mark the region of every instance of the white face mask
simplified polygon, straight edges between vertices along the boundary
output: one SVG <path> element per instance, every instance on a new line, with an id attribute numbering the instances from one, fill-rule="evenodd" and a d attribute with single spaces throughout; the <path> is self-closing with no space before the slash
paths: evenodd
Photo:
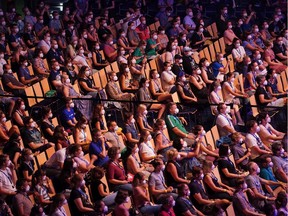
<path id="1" fill-rule="evenodd" d="M 232 154 L 231 153 L 231 150 L 229 148 L 228 150 L 228 155 Z"/>
<path id="2" fill-rule="evenodd" d="M 265 87 L 268 83 L 267 80 L 265 80 L 263 84 Z"/>
<path id="3" fill-rule="evenodd" d="M 78 166 L 77 162 L 73 162 L 73 168 L 77 168 Z"/>
<path id="4" fill-rule="evenodd" d="M 55 68 L 57 71 L 60 70 L 60 66 L 56 66 Z"/>
<path id="5" fill-rule="evenodd" d="M 257 133 L 260 132 L 260 128 L 261 127 L 257 126 L 256 131 Z"/>
<path id="6" fill-rule="evenodd" d="M 215 169 L 215 165 L 213 164 L 211 168 L 211 170 L 214 170 Z"/>
<path id="7" fill-rule="evenodd" d="M 184 148 L 188 146 L 187 142 L 185 141 L 184 140 L 183 145 Z"/>
<path id="8" fill-rule="evenodd" d="M 2 120 L 3 124 L 4 123 L 8 120 L 7 119 L 5 116 Z"/>
<path id="9" fill-rule="evenodd" d="M 12 69 L 9 69 L 7 72 L 10 74 L 14 73 L 13 72 Z"/>
<path id="10" fill-rule="evenodd" d="M 25 188 L 25 192 L 29 192 L 30 190 L 30 186 L 28 184 Z"/>
<path id="11" fill-rule="evenodd" d="M 98 50 L 100 49 L 100 46 L 95 46 L 95 49 Z"/>
<path id="12" fill-rule="evenodd" d="M 116 77 L 115 75 L 113 78 L 114 81 L 117 81 L 118 79 L 117 75 Z"/>
<path id="13" fill-rule="evenodd" d="M 259 66 L 257 66 L 256 65 L 255 70 L 259 70 Z"/>
<path id="14" fill-rule="evenodd" d="M 84 179 L 81 181 L 81 186 L 85 186 L 85 182 L 86 183 Z"/>
<path id="15" fill-rule="evenodd" d="M 166 129 L 167 127 L 166 123 L 164 126 L 163 124 L 163 129 Z"/>
<path id="16" fill-rule="evenodd" d="M 210 63 L 209 62 L 205 62 L 205 66 L 208 67 L 210 66 Z"/>
<path id="17" fill-rule="evenodd" d="M 106 27 L 107 27 L 107 23 L 104 23 L 103 26 Z"/>
<path id="18" fill-rule="evenodd" d="M 105 213 L 109 212 L 108 211 L 108 206 L 105 205 L 103 211 Z"/>
<path id="19" fill-rule="evenodd" d="M 197 71 L 198 76 L 199 75 L 201 74 L 201 70 L 199 68 Z"/>
<path id="20" fill-rule="evenodd" d="M 28 66 L 28 62 L 26 62 L 23 64 L 27 67 Z"/>
<path id="21" fill-rule="evenodd" d="M 176 203 L 174 199 L 172 202 L 172 206 L 174 207 Z"/>
<path id="22" fill-rule="evenodd" d="M 70 108 L 74 108 L 75 104 L 73 103 L 71 103 L 70 106 Z"/>
<path id="23" fill-rule="evenodd" d="M 240 43 L 236 43 L 235 46 L 235 48 L 239 48 L 240 47 Z"/>
<path id="24" fill-rule="evenodd" d="M 251 40 L 252 38 L 251 34 L 250 36 L 249 34 L 247 37 L 248 40 Z"/>
<path id="25" fill-rule="evenodd" d="M 176 50 L 177 47 L 174 45 L 172 46 L 172 50 Z"/>
<path id="26" fill-rule="evenodd" d="M 171 67 L 169 66 L 167 69 L 167 71 L 171 71 Z"/>
<path id="27" fill-rule="evenodd" d="M 35 128 L 36 127 L 36 123 L 34 122 L 32 123 L 31 124 L 31 128 Z"/>
<path id="28" fill-rule="evenodd" d="M 144 180 L 143 179 L 142 184 L 146 184 L 147 182 L 148 181 Z"/>
<path id="29" fill-rule="evenodd" d="M 180 59 L 179 62 L 180 64 L 183 63 L 183 59 Z"/>
<path id="30" fill-rule="evenodd" d="M 85 71 L 85 76 L 89 77 L 88 76 L 90 75 L 90 71 Z"/>
<path id="31" fill-rule="evenodd" d="M 134 64 L 136 64 L 136 60 L 134 59 L 132 59 L 131 63 Z"/>
<path id="32" fill-rule="evenodd" d="M 40 58 L 43 58 L 44 56 L 43 52 L 42 54 L 41 52 L 39 55 Z"/>
<path id="33" fill-rule="evenodd" d="M 247 184 L 245 183 L 244 182 L 243 187 L 244 190 L 248 188 Z"/>
<path id="34" fill-rule="evenodd" d="M 115 126 L 114 129 L 114 131 L 118 131 L 119 127 L 117 126 Z"/>
<path id="35" fill-rule="evenodd" d="M 23 110 L 25 110 L 26 106 L 25 105 L 21 105 L 20 109 Z"/>
<path id="36" fill-rule="evenodd" d="M 203 136 L 207 135 L 206 134 L 206 131 L 204 129 L 201 134 Z"/>
<path id="37" fill-rule="evenodd" d="M 129 201 L 129 197 L 126 197 L 125 202 L 126 203 L 130 202 Z"/>
<path id="38" fill-rule="evenodd" d="M 139 152 L 139 148 L 138 147 L 135 149 L 135 153 L 138 153 Z"/>
<path id="39" fill-rule="evenodd" d="M 105 109 L 101 110 L 100 114 L 103 115 L 105 115 L 105 110 L 103 110 Z"/>
<path id="40" fill-rule="evenodd" d="M 176 158 L 176 160 L 180 160 L 181 159 L 181 155 L 179 153 Z"/>
<path id="41" fill-rule="evenodd" d="M 257 174 L 261 173 L 260 172 L 260 168 L 258 167 L 256 171 Z"/>
<path id="42" fill-rule="evenodd" d="M 165 31 L 162 31 L 159 33 L 164 34 L 165 34 Z"/>
<path id="43" fill-rule="evenodd" d="M 121 159 L 121 153 L 120 153 L 117 155 L 119 160 L 120 157 Z"/>
<path id="44" fill-rule="evenodd" d="M 147 115 L 148 111 L 146 110 L 144 110 L 143 113 L 143 115 Z"/>
<path id="45" fill-rule="evenodd" d="M 161 76 L 158 74 L 156 74 L 155 77 L 158 78 Z"/>
<path id="46" fill-rule="evenodd" d="M 153 38 L 155 40 L 157 40 L 158 36 L 156 35 L 154 35 Z"/>
<path id="47" fill-rule="evenodd" d="M 67 84 L 71 84 L 69 83 L 71 82 L 69 78 L 67 79 L 66 79 L 65 83 Z"/>
<path id="48" fill-rule="evenodd" d="M 148 135 L 147 139 L 148 141 L 152 140 L 152 135 L 150 135 L 152 134 Z"/>
<path id="49" fill-rule="evenodd" d="M 181 79 L 182 82 L 186 82 L 186 77 L 184 75 Z"/>
<path id="50" fill-rule="evenodd" d="M 133 124 L 135 123 L 135 119 L 133 118 L 131 121 L 132 125 Z"/>
<path id="51" fill-rule="evenodd" d="M 234 26 L 230 25 L 229 24 L 228 29 L 232 29 L 232 27 Z"/>
<path id="52" fill-rule="evenodd" d="M 243 143 L 243 138 L 240 138 L 239 141 L 239 143 Z"/>
<path id="53" fill-rule="evenodd" d="M 240 26 L 241 25 L 243 24 L 243 21 L 240 21 L 238 22 Z"/>
<path id="54" fill-rule="evenodd" d="M 273 162 L 271 162 L 273 161 L 269 162 L 268 166 L 271 167 L 273 167 Z"/>
<path id="55" fill-rule="evenodd" d="M 164 164 L 161 168 L 162 172 L 163 171 L 165 170 L 165 166 Z"/>
<path id="56" fill-rule="evenodd" d="M 79 157 L 83 157 L 84 156 L 84 152 L 82 150 L 78 156 Z"/>
<path id="57" fill-rule="evenodd" d="M 219 86 L 217 87 L 217 91 L 219 91 L 223 88 L 220 86 Z"/>
<path id="58" fill-rule="evenodd" d="M 121 50 L 121 55 L 125 55 L 125 50 L 123 50 L 122 52 Z"/>
<path id="59" fill-rule="evenodd" d="M 255 31 L 253 32 L 257 32 L 255 33 L 259 32 L 259 28 L 257 28 L 253 30 Z"/>
<path id="60" fill-rule="evenodd" d="M 199 178 L 201 180 L 203 180 L 204 176 L 204 174 L 202 173 Z"/>
<path id="61" fill-rule="evenodd" d="M 189 12 L 188 15 L 191 17 L 193 17 L 193 12 Z"/>
<path id="62" fill-rule="evenodd" d="M 175 110 L 175 114 L 178 114 L 179 113 L 179 109 L 177 107 Z"/>
<path id="63" fill-rule="evenodd" d="M 189 198 L 190 194 L 190 190 L 187 191 L 187 195 Z"/>
<path id="64" fill-rule="evenodd" d="M 149 83 L 147 83 L 144 85 L 148 88 L 150 86 Z"/>
<path id="65" fill-rule="evenodd" d="M 269 116 L 267 119 L 268 124 L 269 123 L 271 122 L 271 118 Z"/>
<path id="66" fill-rule="evenodd" d="M 224 59 L 222 56 L 220 59 L 220 61 L 221 63 Z"/>
<path id="67" fill-rule="evenodd" d="M 53 116 L 53 114 L 51 112 L 48 117 L 48 118 L 52 118 Z"/>

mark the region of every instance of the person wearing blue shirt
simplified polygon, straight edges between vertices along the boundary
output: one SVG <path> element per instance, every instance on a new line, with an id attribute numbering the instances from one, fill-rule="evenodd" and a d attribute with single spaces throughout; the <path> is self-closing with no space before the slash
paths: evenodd
<path id="1" fill-rule="evenodd" d="M 278 182 L 272 170 L 273 166 L 273 164 L 272 160 L 270 156 L 263 156 L 265 157 L 261 157 L 260 162 L 261 163 L 260 174 L 259 174 L 261 178 L 275 182 Z M 280 185 L 266 185 L 265 183 L 265 188 L 268 193 L 274 192 L 273 191 Z M 271 190 L 272 188 L 272 191 Z"/>
<path id="2" fill-rule="evenodd" d="M 91 160 L 92 161 L 94 166 L 105 167 L 109 161 L 110 160 L 107 154 L 108 149 L 109 147 L 105 141 L 105 139 L 101 132 L 101 130 L 95 129 L 93 129 L 92 134 L 92 141 L 90 144 L 89 148 L 89 152 Z"/>
<path id="3" fill-rule="evenodd" d="M 71 98 L 66 98 L 66 103 L 65 108 L 62 113 L 61 117 L 61 121 L 62 125 L 65 129 L 68 132 L 72 132 L 71 129 L 73 127 L 76 125 L 77 121 L 75 117 L 74 104 L 74 103 Z"/>
<path id="4" fill-rule="evenodd" d="M 216 56 L 216 61 L 213 62 L 211 66 L 213 70 L 214 77 L 217 77 L 219 73 L 224 74 L 227 72 L 228 72 L 228 62 L 225 67 L 222 63 L 224 59 L 223 54 L 221 53 L 217 53 Z"/>

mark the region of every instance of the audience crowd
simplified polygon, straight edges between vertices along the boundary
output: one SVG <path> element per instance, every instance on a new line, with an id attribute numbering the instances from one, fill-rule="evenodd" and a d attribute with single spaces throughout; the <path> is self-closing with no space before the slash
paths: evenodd
<path id="1" fill-rule="evenodd" d="M 34 5 L 28 0 L 20 12 L 15 1 L 7 1 L 7 7 L 0 8 L 0 75 L 1 79 L 0 142 L 0 215 L 38 216 L 91 216 L 111 214 L 115 216 L 143 215 L 176 216 L 209 215 L 228 215 L 283 216 L 288 214 L 287 203 L 288 162 L 287 145 L 287 128 L 277 128 L 271 118 L 279 112 L 282 120 L 287 119 L 287 69 L 288 55 L 287 2 L 282 0 L 252 1 L 235 1 L 162 0 L 154 1 L 144 0 L 122 1 L 120 6 L 128 9 L 120 14 L 114 0 L 103 1 L 75 0 L 64 5 L 63 11 L 52 10 L 47 2 L 40 0 Z M 65 108 L 56 111 L 48 104 L 40 103 L 42 118 L 33 120 L 27 91 L 32 85 L 36 96 L 41 96 L 35 86 L 41 84 L 43 90 L 47 82 L 44 94 L 52 100 L 61 98 Z M 205 110 L 211 112 L 215 118 L 213 137 L 209 139 L 206 125 L 194 123 L 182 116 L 183 112 L 193 115 L 197 112 L 203 114 Z M 223 38 L 224 51 L 211 53 L 211 58 L 205 58 L 199 53 L 219 41 Z M 216 12 L 211 20 L 207 15 L 211 5 Z M 158 7 L 151 12 L 148 5 L 156 2 Z M 114 115 L 106 121 L 107 113 L 112 111 Z M 211 32 L 211 23 L 216 23 Z M 258 115 L 251 111 L 256 108 Z M 187 128 L 193 124 L 192 130 Z"/>

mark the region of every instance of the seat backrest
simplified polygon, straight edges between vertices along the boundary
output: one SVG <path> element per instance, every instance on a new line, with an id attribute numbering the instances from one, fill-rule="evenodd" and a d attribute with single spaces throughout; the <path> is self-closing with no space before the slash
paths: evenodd
<path id="1" fill-rule="evenodd" d="M 219 130 L 218 132 L 218 128 L 216 125 L 211 128 L 211 132 L 213 136 L 213 138 L 215 142 L 220 139 Z"/>
<path id="2" fill-rule="evenodd" d="M 204 51 L 204 54 L 208 61 L 211 62 L 211 58 L 210 53 L 208 47 L 205 47 L 203 51 Z"/>
<path id="3" fill-rule="evenodd" d="M 214 23 L 216 22 L 212 23 L 211 27 L 212 25 L 213 35 L 214 37 L 218 37 L 218 31 L 216 23 Z"/>
<path id="4" fill-rule="evenodd" d="M 42 97 L 43 97 L 43 93 L 39 82 L 36 82 L 33 86 L 34 91 L 36 96 L 37 96 L 40 98 L 36 98 L 37 103 L 39 103 L 45 99 L 40 97 Z"/>
<path id="5" fill-rule="evenodd" d="M 216 54 L 214 44 L 210 44 L 209 47 L 210 54 L 211 60 L 212 63 L 215 59 L 216 61 Z"/>
<path id="6" fill-rule="evenodd" d="M 102 88 L 100 79 L 99 74 L 99 72 L 95 72 L 97 73 L 94 73 L 92 77 L 93 77 L 93 79 L 95 87 Z"/>
<path id="7" fill-rule="evenodd" d="M 178 94 L 179 93 L 175 92 L 171 95 L 172 97 L 172 101 L 175 103 L 180 103 L 180 99 Z"/>
<path id="8" fill-rule="evenodd" d="M 219 42 L 222 54 L 223 53 L 225 53 L 226 46 L 224 40 L 224 39 L 222 36 L 219 40 Z"/>
<path id="9" fill-rule="evenodd" d="M 215 141 L 214 141 L 211 131 L 208 131 L 205 136 L 206 140 L 206 143 L 211 145 L 211 146 L 214 151 L 216 144 L 215 146 Z"/>
<path id="10" fill-rule="evenodd" d="M 252 111 L 252 114 L 255 118 L 259 113 L 256 101 L 255 95 L 251 95 L 249 99 Z"/>
<path id="11" fill-rule="evenodd" d="M 282 72 L 280 76 L 281 76 L 281 78 L 283 86 L 283 91 L 285 92 L 287 89 L 287 78 L 285 72 Z"/>
<path id="12" fill-rule="evenodd" d="M 48 82 L 48 78 L 45 78 L 40 81 L 43 93 L 45 96 L 45 92 L 46 93 L 51 90 L 51 89 Z"/>
<path id="13" fill-rule="evenodd" d="M 35 95 L 34 94 L 33 87 L 31 86 L 27 87 L 25 89 L 26 96 L 29 96 L 29 98 L 27 98 L 28 102 L 28 105 L 31 107 L 35 105 L 36 103 Z"/>
<path id="14" fill-rule="evenodd" d="M 55 153 L 55 148 L 53 147 L 49 147 L 51 148 L 46 149 L 46 154 L 48 159 L 52 157 L 51 156 Z"/>
<path id="15" fill-rule="evenodd" d="M 108 82 L 108 81 L 105 70 L 103 69 L 99 71 L 99 75 L 102 87 L 103 88 L 105 88 Z"/>
<path id="16" fill-rule="evenodd" d="M 117 61 L 116 61 L 112 63 L 111 62 L 111 67 L 112 71 L 115 71 L 113 72 L 118 73 L 120 71 L 119 68 Z"/>
<path id="17" fill-rule="evenodd" d="M 36 156 L 36 161 L 38 165 L 38 169 L 40 169 L 40 168 L 47 160 L 45 152 L 42 152 Z"/>
<path id="18" fill-rule="evenodd" d="M 219 45 L 219 40 L 218 40 L 214 42 L 215 52 L 217 53 L 221 52 L 220 43 Z M 216 56 L 215 57 L 216 59 Z"/>

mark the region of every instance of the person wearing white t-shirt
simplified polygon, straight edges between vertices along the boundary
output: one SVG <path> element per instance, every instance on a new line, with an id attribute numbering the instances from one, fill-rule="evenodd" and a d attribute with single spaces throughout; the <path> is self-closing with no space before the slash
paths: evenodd
<path id="1" fill-rule="evenodd" d="M 271 120 L 271 119 L 267 112 L 263 112 L 259 114 L 257 120 L 259 124 L 260 130 L 258 134 L 262 141 L 266 146 L 271 147 L 271 146 L 274 141 L 278 141 L 282 140 L 285 134 L 285 133 L 280 132 L 273 128 L 274 127 L 270 124 Z"/>
<path id="2" fill-rule="evenodd" d="M 2 154 L 4 155 L 0 155 L 0 197 L 4 199 L 8 196 L 12 196 L 16 194 L 16 189 L 15 184 L 16 186 L 17 177 L 14 164 L 12 163 L 7 154 Z"/>
<path id="3" fill-rule="evenodd" d="M 219 114 L 218 115 L 216 120 L 216 124 L 219 131 L 220 136 L 227 136 L 236 132 L 234 126 L 236 120 L 234 115 L 233 119 L 230 115 L 227 114 L 227 105 L 223 103 L 220 103 L 217 108 Z"/>
<path id="4" fill-rule="evenodd" d="M 271 150 L 266 146 L 265 146 L 257 133 L 260 131 L 260 128 L 255 120 L 251 120 L 246 123 L 246 127 L 248 132 L 246 135 L 245 140 L 246 147 L 250 149 L 251 151 L 251 157 L 249 157 L 253 160 L 257 160 L 258 157 L 264 154 L 272 154 Z"/>
<path id="5" fill-rule="evenodd" d="M 173 89 L 175 89 L 176 76 L 171 70 L 171 64 L 168 62 L 164 62 L 164 70 L 161 75 L 161 80 L 164 91 L 171 93 L 172 93 Z"/>
<path id="6" fill-rule="evenodd" d="M 66 158 L 66 148 L 63 148 L 57 151 L 49 158 L 45 164 L 46 171 L 46 175 L 50 178 L 60 174 L 64 164 L 64 162 Z"/>

